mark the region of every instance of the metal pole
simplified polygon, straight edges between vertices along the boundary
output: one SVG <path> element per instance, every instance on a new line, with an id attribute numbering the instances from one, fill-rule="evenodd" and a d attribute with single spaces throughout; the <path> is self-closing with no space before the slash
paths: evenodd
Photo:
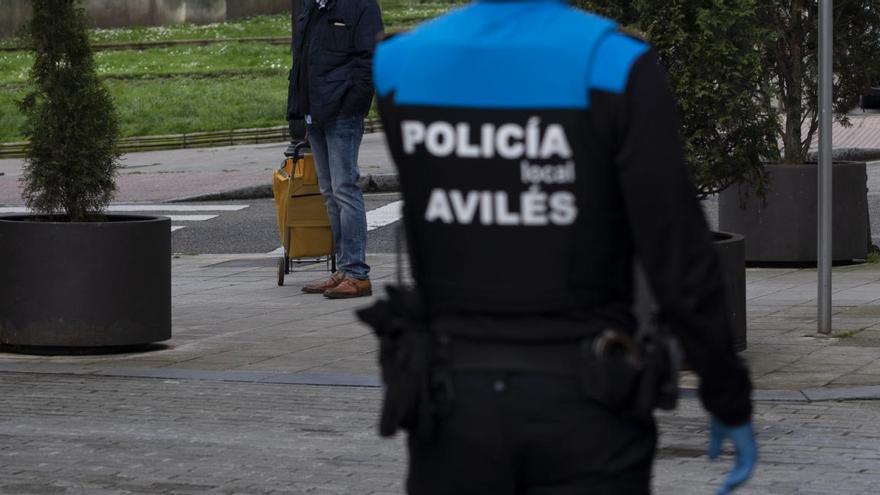
<path id="1" fill-rule="evenodd" d="M 832 330 L 831 308 L 832 304 L 832 274 L 831 270 L 832 258 L 832 101 L 833 69 L 833 0 L 820 0 L 820 16 L 819 25 L 820 33 L 819 68 L 819 129 L 818 218 L 818 331 L 822 334 L 830 334 Z"/>

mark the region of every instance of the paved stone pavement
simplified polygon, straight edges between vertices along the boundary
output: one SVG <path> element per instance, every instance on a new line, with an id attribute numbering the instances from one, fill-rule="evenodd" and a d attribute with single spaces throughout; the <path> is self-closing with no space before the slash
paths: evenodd
<path id="1" fill-rule="evenodd" d="M 264 256 L 204 255 L 182 256 L 173 261 L 174 338 L 166 345 L 147 351 L 120 355 L 49 357 L 0 353 L 0 493 L 169 493 L 400 493 L 406 455 L 399 441 L 379 441 L 374 430 L 379 394 L 374 337 L 353 318 L 352 310 L 370 303 L 370 299 L 333 301 L 298 291 L 305 282 L 325 274 L 323 264 L 296 268 L 282 288 L 275 284 L 274 258 Z M 744 493 L 869 493 L 880 480 L 880 401 L 880 384 L 880 265 L 868 264 L 834 268 L 836 338 L 815 336 L 815 269 L 748 269 L 749 349 L 744 353 L 754 372 L 763 463 L 757 478 Z M 711 464 L 704 459 L 706 417 L 688 391 L 678 411 L 659 415 L 664 432 L 654 481 L 658 493 L 708 493 L 730 463 Z M 371 255 L 377 294 L 395 278 L 393 255 Z M 695 379 L 685 375 L 684 387 L 692 387 Z"/>
<path id="2" fill-rule="evenodd" d="M 308 281 L 326 275 L 325 264 L 314 264 L 294 269 L 282 288 L 276 285 L 276 257 L 265 255 L 180 255 L 173 260 L 173 340 L 157 350 L 121 355 L 50 357 L 0 353 L 0 369 L 11 371 L 34 370 L 121 375 L 134 373 L 133 369 L 146 369 L 153 373 L 180 373 L 182 377 L 199 371 L 209 378 L 259 382 L 269 380 L 293 383 L 331 382 L 376 384 L 375 339 L 355 318 L 352 310 L 369 304 L 372 298 L 339 301 L 302 293 L 299 289 Z M 769 392 L 797 391 L 799 398 L 818 398 L 823 393 L 819 388 L 846 388 L 861 397 L 880 397 L 880 264 L 863 264 L 834 268 L 834 315 L 835 337 L 821 337 L 816 334 L 816 269 L 776 269 L 754 268 L 747 269 L 748 329 L 749 348 L 743 354 L 750 362 L 757 387 Z M 395 280 L 395 258 L 389 254 L 370 255 L 375 295 L 384 294 L 384 287 Z M 694 377 L 684 376 L 685 386 L 694 386 Z"/>
<path id="3" fill-rule="evenodd" d="M 378 389 L 222 382 L 0 373 L 0 392 L 4 405 L 0 413 L 0 494 L 401 494 L 406 461 L 403 439 L 381 440 L 376 437 L 375 422 L 380 394 Z M 761 444 L 761 464 L 750 484 L 738 494 L 872 494 L 880 475 L 880 405 L 876 402 L 832 402 L 812 403 L 771 402 L 758 404 L 755 424 Z M 729 450 L 717 464 L 705 460 L 706 417 L 693 399 L 685 399 L 676 413 L 659 415 L 661 434 L 653 484 L 657 494 L 711 494 L 732 462 Z"/>

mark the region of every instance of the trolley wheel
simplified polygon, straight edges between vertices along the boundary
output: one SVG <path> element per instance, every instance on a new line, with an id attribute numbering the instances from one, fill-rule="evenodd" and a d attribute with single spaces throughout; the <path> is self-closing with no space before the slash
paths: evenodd
<path id="1" fill-rule="evenodd" d="M 287 263 L 285 257 L 281 257 L 278 264 L 278 286 L 283 286 L 284 282 Z"/>

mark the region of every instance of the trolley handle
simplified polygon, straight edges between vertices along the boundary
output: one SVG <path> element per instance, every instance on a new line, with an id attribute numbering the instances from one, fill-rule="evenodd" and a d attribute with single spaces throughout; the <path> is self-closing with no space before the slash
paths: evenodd
<path id="1" fill-rule="evenodd" d="M 293 159 L 296 161 L 303 157 L 303 149 L 310 149 L 310 144 L 307 140 L 298 143 L 295 145 Z"/>
<path id="2" fill-rule="evenodd" d="M 286 156 L 278 168 L 283 170 L 288 160 L 292 160 L 293 163 L 295 163 L 304 157 L 303 149 L 310 149 L 310 144 L 306 141 L 307 142 L 299 142 L 294 146 L 293 155 L 290 156 Z"/>

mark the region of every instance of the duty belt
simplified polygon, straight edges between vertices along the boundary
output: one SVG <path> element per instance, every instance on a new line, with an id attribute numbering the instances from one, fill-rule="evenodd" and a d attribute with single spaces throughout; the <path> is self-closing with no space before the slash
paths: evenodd
<path id="1" fill-rule="evenodd" d="M 511 371 L 545 373 L 567 376 L 578 376 L 582 373 L 584 359 L 589 352 L 593 338 L 560 342 L 545 343 L 541 342 L 528 342 L 516 343 L 460 339 L 450 339 L 446 344 L 448 348 L 448 362 L 452 371 L 466 372 L 483 371 Z"/>

